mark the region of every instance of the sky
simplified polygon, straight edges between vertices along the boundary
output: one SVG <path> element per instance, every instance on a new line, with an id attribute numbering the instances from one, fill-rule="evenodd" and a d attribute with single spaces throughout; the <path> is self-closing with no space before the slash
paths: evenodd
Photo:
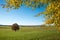
<path id="1" fill-rule="evenodd" d="M 7 8 L 2 8 L 0 5 L 0 24 L 7 25 L 13 25 L 11 24 L 16 23 L 20 25 L 40 25 L 44 24 L 44 19 L 43 15 L 42 15 L 38 17 L 33 17 L 36 15 L 41 12 L 45 11 L 45 7 L 37 8 L 34 10 L 31 9 L 33 8 L 29 8 L 25 6 L 21 6 L 20 8 L 15 10 L 13 9 L 8 12 L 7 13 Z M 3 1 L 1 2 L 0 0 L 0 4 L 3 3 L 5 2 Z"/>

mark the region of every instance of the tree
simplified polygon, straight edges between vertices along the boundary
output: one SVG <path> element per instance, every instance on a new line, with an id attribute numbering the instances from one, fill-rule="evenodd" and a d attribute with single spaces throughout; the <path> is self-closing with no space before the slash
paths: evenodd
<path id="1" fill-rule="evenodd" d="M 46 9 L 45 12 L 39 13 L 37 16 L 39 16 L 41 14 L 45 15 L 46 21 L 47 24 L 53 24 L 56 25 L 57 27 L 60 26 L 60 21 L 59 20 L 60 20 L 60 0 L 6 0 L 6 5 L 5 5 L 5 8 L 13 8 L 13 9 L 17 9 L 20 8 L 20 6 L 22 6 L 23 4 L 26 5 L 27 7 L 30 7 L 34 9 L 34 8 L 37 8 L 37 7 L 39 8 L 43 6 L 46 5 Z M 48 21 L 49 21 L 49 22 Z M 47 22 L 48 22 L 48 23 Z"/>
<path id="2" fill-rule="evenodd" d="M 19 30 L 19 25 L 16 23 L 15 22 L 12 26 L 12 31 L 13 29 L 16 33 L 17 30 Z"/>

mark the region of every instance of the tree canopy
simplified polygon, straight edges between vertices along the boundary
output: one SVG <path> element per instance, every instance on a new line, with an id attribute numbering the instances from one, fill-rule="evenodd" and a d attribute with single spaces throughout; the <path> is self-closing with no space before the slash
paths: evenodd
<path id="1" fill-rule="evenodd" d="M 10 8 L 17 9 L 21 7 L 23 5 L 27 5 L 25 6 L 30 7 L 34 9 L 35 8 L 39 8 L 45 5 L 47 5 L 46 8 L 45 12 L 40 13 L 36 16 L 39 16 L 41 14 L 45 15 L 46 20 L 46 24 L 53 24 L 57 26 L 60 26 L 60 20 L 59 22 L 60 18 L 60 0 L 4 0 L 6 1 L 6 5 L 3 7 L 8 8 Z"/>
<path id="2" fill-rule="evenodd" d="M 12 26 L 12 31 L 13 29 L 16 33 L 17 30 L 19 30 L 19 25 L 16 23 L 15 22 Z"/>

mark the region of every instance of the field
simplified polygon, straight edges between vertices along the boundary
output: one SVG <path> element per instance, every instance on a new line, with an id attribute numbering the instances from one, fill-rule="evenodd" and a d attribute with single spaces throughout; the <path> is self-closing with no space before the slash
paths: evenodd
<path id="1" fill-rule="evenodd" d="M 16 32 L 12 30 L 11 31 L 11 27 L 0 27 L 0 40 L 60 40 L 60 32 L 55 29 L 57 28 L 53 27 L 21 27 L 20 30 L 16 31 Z"/>

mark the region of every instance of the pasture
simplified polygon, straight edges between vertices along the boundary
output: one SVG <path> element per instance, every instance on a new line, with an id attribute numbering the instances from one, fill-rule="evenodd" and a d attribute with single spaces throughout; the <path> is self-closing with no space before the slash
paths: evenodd
<path id="1" fill-rule="evenodd" d="M 11 31 L 11 27 L 6 27 L 2 26 L 4 27 L 0 27 L 0 40 L 60 40 L 60 32 L 55 29 L 57 28 L 53 27 L 21 27 L 20 30 L 16 31 L 16 32 L 12 30 Z"/>

